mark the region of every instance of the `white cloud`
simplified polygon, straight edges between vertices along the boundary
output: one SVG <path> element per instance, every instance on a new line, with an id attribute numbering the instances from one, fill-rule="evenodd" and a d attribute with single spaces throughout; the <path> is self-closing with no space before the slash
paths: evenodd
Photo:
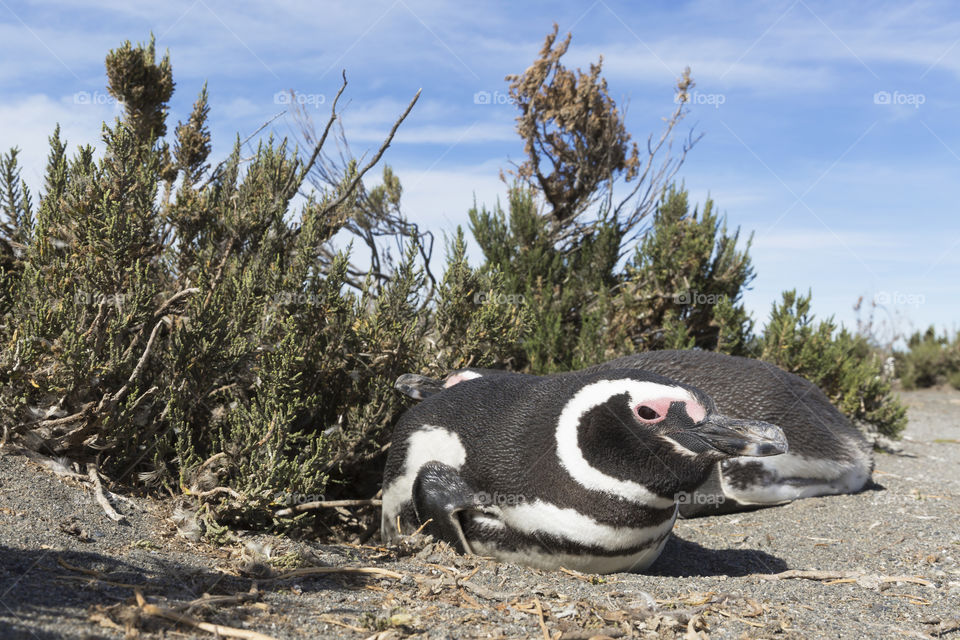
<path id="1" fill-rule="evenodd" d="M 426 228 L 441 233 L 453 233 L 457 225 L 468 226 L 467 211 L 475 205 L 493 208 L 499 197 L 502 203 L 505 199 L 506 187 L 498 178 L 498 170 L 504 163 L 497 158 L 472 166 L 454 166 L 446 165 L 441 168 L 425 169 L 420 167 L 398 166 L 394 168 L 404 188 L 403 207 L 410 219 Z"/>

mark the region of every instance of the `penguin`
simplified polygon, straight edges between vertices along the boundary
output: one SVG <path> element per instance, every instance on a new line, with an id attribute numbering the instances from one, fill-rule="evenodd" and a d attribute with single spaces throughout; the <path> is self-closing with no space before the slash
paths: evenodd
<path id="1" fill-rule="evenodd" d="M 788 450 L 783 432 L 773 424 L 723 415 L 706 392 L 645 370 L 610 368 L 548 376 L 496 373 L 462 376 L 449 386 L 433 382 L 422 387 L 425 398 L 402 415 L 393 435 L 384 473 L 381 531 L 385 543 L 397 542 L 401 534 L 420 529 L 451 544 L 456 550 L 546 569 L 566 568 L 593 573 L 643 571 L 660 555 L 675 522 L 681 497 L 703 485 L 718 461 L 732 458 L 779 456 Z M 417 386 L 415 379 L 407 378 L 404 383 Z"/>
<path id="2" fill-rule="evenodd" d="M 639 369 L 658 374 L 698 388 L 712 398 L 722 414 L 735 418 L 753 419 L 775 424 L 783 430 L 789 444 L 789 454 L 767 458 L 730 458 L 717 462 L 704 484 L 691 494 L 684 494 L 679 515 L 686 517 L 720 514 L 782 504 L 801 498 L 859 492 L 870 482 L 874 465 L 872 446 L 816 385 L 773 364 L 753 359 L 699 350 L 682 351 L 656 351 L 634 354 L 591 367 L 585 371 Z M 478 369 L 458 371 L 430 387 L 425 381 L 419 385 L 425 396 L 468 379 L 494 375 L 515 375 L 508 372 Z"/>

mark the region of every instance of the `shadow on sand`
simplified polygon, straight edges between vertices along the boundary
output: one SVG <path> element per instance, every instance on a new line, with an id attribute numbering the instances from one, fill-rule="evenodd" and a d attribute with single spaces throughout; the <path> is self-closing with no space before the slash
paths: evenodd
<path id="1" fill-rule="evenodd" d="M 758 573 L 777 573 L 788 569 L 786 562 L 779 558 L 764 551 L 753 549 L 710 549 L 694 542 L 685 540 L 674 534 L 668 541 L 660 557 L 645 573 L 651 575 L 678 577 L 693 577 L 724 576 L 738 577 Z"/>

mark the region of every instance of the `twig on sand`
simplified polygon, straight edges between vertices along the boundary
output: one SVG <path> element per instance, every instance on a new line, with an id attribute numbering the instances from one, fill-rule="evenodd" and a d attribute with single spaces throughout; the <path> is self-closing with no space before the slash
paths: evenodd
<path id="1" fill-rule="evenodd" d="M 329 615 L 324 614 L 316 618 L 321 622 L 345 628 L 358 632 L 366 632 L 368 629 L 352 625 L 338 620 Z"/>
<path id="2" fill-rule="evenodd" d="M 242 604 L 260 599 L 260 595 L 255 581 L 249 591 L 228 595 L 213 596 L 206 594 L 176 609 L 188 612 L 193 609 L 200 607 L 212 605 L 222 606 L 229 605 Z"/>
<path id="3" fill-rule="evenodd" d="M 609 628 L 576 630 L 564 631 L 560 637 L 560 640 L 589 640 L 592 638 L 599 637 L 620 638 L 627 634 L 622 629 L 614 627 L 607 627 Z"/>
<path id="4" fill-rule="evenodd" d="M 138 606 L 143 614 L 154 617 L 158 617 L 183 624 L 214 634 L 219 637 L 239 638 L 249 640 L 276 640 L 275 638 L 255 631 L 204 622 L 185 614 L 148 603 L 140 591 L 136 590 L 135 595 Z"/>
<path id="5" fill-rule="evenodd" d="M 855 582 L 863 586 L 872 588 L 884 583 L 896 583 L 901 582 L 917 584 L 931 588 L 936 587 L 933 583 L 917 576 L 891 576 L 871 575 L 858 571 L 828 571 L 806 570 L 788 570 L 775 574 L 756 574 L 756 578 L 766 580 L 799 579 L 806 579 L 820 581 L 824 581 L 828 583 Z"/>
<path id="6" fill-rule="evenodd" d="M 487 600 L 510 600 L 518 597 L 522 594 L 516 592 L 496 591 L 483 586 L 468 579 L 463 579 L 458 582 L 460 586 L 470 591 L 476 595 Z"/>
<path id="7" fill-rule="evenodd" d="M 538 621 L 544 637 L 544 640 L 552 640 L 549 632 L 546 625 L 543 611 L 542 606 L 538 598 L 535 598 L 534 601 L 535 610 L 538 617 Z"/>
<path id="8" fill-rule="evenodd" d="M 382 506 L 382 500 L 376 499 L 349 499 L 347 500 L 341 500 L 319 501 L 309 502 L 282 509 L 273 514 L 278 517 L 287 517 L 302 512 L 326 508 L 347 507 L 372 506 Z"/>
<path id="9" fill-rule="evenodd" d="M 92 463 L 87 463 L 88 476 L 93 485 L 94 494 L 97 502 L 112 521 L 119 522 L 125 520 L 125 517 L 117 512 L 106 497 L 101 483 L 99 478 L 99 474 L 96 465 Z"/>

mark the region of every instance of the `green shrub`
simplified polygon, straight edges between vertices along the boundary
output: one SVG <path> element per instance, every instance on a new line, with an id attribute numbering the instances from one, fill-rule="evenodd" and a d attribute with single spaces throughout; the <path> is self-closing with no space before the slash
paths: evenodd
<path id="1" fill-rule="evenodd" d="M 948 381 L 951 386 L 955 389 L 960 390 L 960 371 L 955 371 L 948 376 Z"/>
<path id="2" fill-rule="evenodd" d="M 897 435 L 905 416 L 879 372 L 879 358 L 866 339 L 810 317 L 808 298 L 787 292 L 762 336 L 755 336 L 740 297 L 754 275 L 749 257 L 709 202 L 691 212 L 686 191 L 671 182 L 693 140 L 670 157 L 670 141 L 693 84 L 687 72 L 677 82 L 677 107 L 643 158 L 627 132 L 595 64 L 587 74 L 569 72 L 559 62 L 570 39 L 555 45 L 556 29 L 532 68 L 511 80 L 510 91 L 522 109 L 517 128 L 529 155 L 516 172 L 506 208 L 470 210 L 470 228 L 484 255 L 481 267 L 470 267 L 462 230 L 451 241 L 440 281 L 431 276 L 427 237 L 401 215 L 401 183 L 387 166 L 380 186 L 366 190 L 362 178 L 379 160 L 394 132 L 366 165 L 317 166 L 337 109 L 338 92 L 324 133 L 307 135 L 307 155 L 271 137 L 244 159 L 239 139 L 223 163 L 209 167 L 208 94 L 203 86 L 191 113 L 167 141 L 167 105 L 174 87 L 169 55 L 157 62 L 153 45 L 124 45 L 107 56 L 108 89 L 125 107 L 123 118 L 104 126 L 101 158 L 87 145 L 69 157 L 58 127 L 52 135 L 45 179 L 36 207 L 20 178 L 15 149 L 0 160 L 0 418 L 22 444 L 50 455 L 95 462 L 116 480 L 189 493 L 206 506 L 211 523 L 290 524 L 275 513 L 295 496 L 363 497 L 375 493 L 391 426 L 407 405 L 392 385 L 402 373 L 441 374 L 465 366 L 501 366 L 540 373 L 575 369 L 641 349 L 696 347 L 759 355 L 816 382 L 850 418 L 874 423 L 886 435 Z M 353 265 L 350 250 L 336 251 L 331 240 L 340 233 L 357 239 L 371 250 L 369 265 Z M 376 250 L 379 237 L 398 242 L 404 250 L 396 262 Z M 909 366 L 928 371 L 921 339 Z M 626 199 L 613 201 L 614 185 L 626 189 Z"/>
<path id="3" fill-rule="evenodd" d="M 712 199 L 706 202 L 702 212 L 690 211 L 687 191 L 672 185 L 654 214 L 651 226 L 627 264 L 614 299 L 609 340 L 611 345 L 620 344 L 621 351 L 666 349 L 699 348 L 743 355 L 752 330 L 752 322 L 742 304 L 742 294 L 754 277 L 749 255 L 750 240 L 742 250 L 738 250 L 739 229 L 729 236 L 725 224 L 715 211 Z"/>
<path id="4" fill-rule="evenodd" d="M 875 426 L 880 434 L 890 437 L 897 437 L 906 425 L 906 408 L 891 394 L 890 381 L 882 374 L 885 355 L 871 346 L 865 337 L 851 333 L 844 328 L 838 328 L 831 318 L 817 323 L 810 311 L 811 296 L 798 295 L 795 290 L 784 292 L 781 304 L 774 303 L 766 329 L 759 339 L 759 357 L 816 383 L 837 407 L 855 422 L 865 422 Z"/>
<path id="5" fill-rule="evenodd" d="M 94 461 L 116 480 L 186 491 L 206 503 L 216 521 L 272 525 L 275 511 L 293 496 L 362 496 L 375 494 L 390 427 L 406 406 L 392 384 L 400 374 L 431 367 L 503 362 L 523 334 L 526 308 L 472 300 L 472 292 L 498 289 L 500 276 L 468 267 L 462 236 L 455 241 L 446 274 L 435 292 L 425 286 L 420 235 L 410 235 L 398 264 L 377 263 L 358 281 L 347 252 L 334 252 L 330 238 L 376 207 L 398 205 L 400 184 L 386 167 L 383 186 L 366 191 L 360 181 L 367 168 L 350 163 L 335 186 L 310 193 L 298 211 L 291 206 L 321 148 L 320 140 L 309 160 L 272 138 L 243 160 L 239 139 L 226 161 L 210 170 L 207 93 L 204 86 L 189 118 L 177 126 L 172 144 L 164 140 L 167 105 L 174 84 L 168 55 L 157 63 L 153 45 L 127 44 L 106 57 L 110 92 L 125 105 L 125 117 L 102 129 L 105 149 L 99 160 L 88 146 L 70 158 L 57 130 L 52 137 L 46 177 L 34 224 L 29 195 L 19 182 L 15 151 L 2 164 L 4 225 L 0 231 L 3 321 L 0 331 L 0 417 L 28 447 L 58 456 Z"/>
<path id="6" fill-rule="evenodd" d="M 948 382 L 954 386 L 960 375 L 960 332 L 952 340 L 945 334 L 939 337 L 932 326 L 922 333 L 916 332 L 908 339 L 906 351 L 897 351 L 895 354 L 897 374 L 903 387 L 909 389 L 928 387 Z"/>
<path id="7" fill-rule="evenodd" d="M 527 300 L 531 316 L 527 337 L 518 344 L 509 364 L 516 369 L 542 373 L 575 369 L 638 350 L 699 348 L 762 357 L 815 382 L 852 421 L 871 423 L 883 435 L 896 436 L 905 425 L 905 409 L 896 401 L 882 372 L 884 357 L 865 337 L 837 327 L 831 320 L 815 324 L 809 312 L 810 298 L 787 292 L 761 336 L 753 334 L 753 321 L 742 305 L 742 294 L 755 276 L 749 256 L 750 241 L 738 249 L 739 229 L 730 233 L 711 201 L 691 211 L 686 190 L 669 182 L 689 146 L 675 159 L 666 158 L 655 172 L 659 147 L 654 136 L 643 163 L 600 74 L 599 62 L 588 73 L 568 71 L 560 62 L 571 38 L 557 44 L 555 27 L 533 65 L 521 75 L 508 77 L 512 97 L 518 106 L 517 132 L 525 142 L 526 159 L 518 165 L 505 212 L 500 206 L 470 210 L 471 229 L 483 253 L 486 268 L 503 274 L 504 292 Z M 685 114 L 684 106 L 692 81 L 686 72 L 677 84 L 677 108 L 669 118 L 659 144 L 666 140 Z M 614 203 L 613 184 L 626 188 L 628 199 Z M 653 215 L 648 228 L 641 225 L 648 213 Z"/>

